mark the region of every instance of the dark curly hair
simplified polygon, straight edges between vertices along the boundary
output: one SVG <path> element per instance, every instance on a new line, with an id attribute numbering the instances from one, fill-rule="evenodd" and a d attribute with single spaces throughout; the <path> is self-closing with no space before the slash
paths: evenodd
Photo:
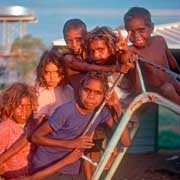
<path id="1" fill-rule="evenodd" d="M 116 35 L 110 27 L 104 26 L 102 27 L 97 27 L 91 31 L 87 34 L 86 45 L 87 53 L 89 56 L 89 52 L 88 49 L 90 49 L 90 45 L 92 41 L 97 40 L 104 40 L 104 41 L 106 44 L 109 50 L 111 55 L 116 55 L 116 50 L 115 46 L 118 41 L 118 39 Z"/>
<path id="2" fill-rule="evenodd" d="M 32 111 L 35 112 L 37 109 L 38 104 L 37 99 L 37 93 L 34 87 L 28 85 L 24 83 L 17 82 L 15 83 L 14 83 L 9 87 L 8 88 L 1 92 L 0 97 L 0 117 L 2 117 L 4 116 L 12 119 L 13 115 L 15 109 L 20 105 L 22 98 L 27 97 L 29 97 L 31 102 L 32 107 Z"/>
<path id="3" fill-rule="evenodd" d="M 108 85 L 107 74 L 95 71 L 90 71 L 92 72 L 88 72 L 81 80 L 80 84 L 81 86 L 79 87 L 83 87 L 85 83 L 86 83 L 91 79 L 100 80 L 98 81 L 102 82 L 104 89 L 104 93 L 106 93 L 108 91 L 109 87 Z"/>
<path id="4" fill-rule="evenodd" d="M 48 50 L 44 52 L 40 59 L 40 61 L 37 67 L 36 72 L 36 85 L 40 86 L 41 87 L 47 87 L 47 84 L 44 78 L 45 70 L 46 66 L 50 63 L 51 63 L 57 66 L 59 71 L 60 76 L 62 73 L 64 77 L 61 81 L 60 84 L 64 86 L 66 85 L 68 80 L 67 79 L 67 74 L 64 61 L 62 55 L 58 52 L 54 50 Z"/>
<path id="5" fill-rule="evenodd" d="M 81 28 L 85 34 L 87 33 L 87 29 L 86 25 L 82 20 L 78 19 L 70 19 L 66 21 L 64 25 L 63 30 L 64 39 L 66 40 L 66 34 L 69 30 L 73 29 L 77 29 Z"/>
<path id="6" fill-rule="evenodd" d="M 128 22 L 135 18 L 139 18 L 144 19 L 144 21 L 147 26 L 151 26 L 152 25 L 151 16 L 150 12 L 146 9 L 142 7 L 134 7 L 130 8 L 124 16 L 124 22 L 126 30 L 128 30 Z"/>

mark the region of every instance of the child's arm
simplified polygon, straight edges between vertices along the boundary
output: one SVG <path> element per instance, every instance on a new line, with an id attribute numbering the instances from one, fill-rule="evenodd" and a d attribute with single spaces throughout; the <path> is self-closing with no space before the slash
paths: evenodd
<path id="1" fill-rule="evenodd" d="M 123 36 L 120 29 L 116 30 L 118 31 L 118 37 L 119 41 L 116 44 L 116 51 L 118 52 L 119 58 L 118 56 L 118 61 L 120 66 L 127 66 L 128 68 L 129 69 L 134 68 L 134 61 L 136 60 L 137 56 L 134 52 L 130 51 L 128 44 L 131 33 L 129 31 L 127 36 L 125 39 Z"/>
<path id="2" fill-rule="evenodd" d="M 122 72 L 120 71 L 124 72 L 122 68 L 118 66 L 114 65 L 100 65 L 90 64 L 84 61 L 85 62 L 82 62 L 76 58 L 72 55 L 66 55 L 64 58 L 65 61 L 67 66 L 68 67 L 81 72 L 97 71 L 108 72 Z"/>
<path id="3" fill-rule="evenodd" d="M 169 49 L 168 48 L 167 46 L 166 49 L 166 53 L 168 61 L 170 68 L 171 69 L 177 73 L 180 74 L 180 68 L 177 63 L 176 60 Z"/>
<path id="4" fill-rule="evenodd" d="M 114 93 L 109 97 L 108 98 L 108 105 L 112 107 L 113 107 L 116 112 L 118 117 L 117 116 L 118 120 L 117 118 L 118 121 L 122 112 L 122 108 L 117 96 L 116 93 Z M 120 139 L 120 143 L 124 146 L 129 146 L 131 143 L 129 132 L 128 128 L 125 128 L 122 134 Z M 114 123 L 113 119 L 111 119 L 107 121 L 108 126 L 112 128 L 113 128 Z"/>
<path id="5" fill-rule="evenodd" d="M 35 131 L 31 138 L 32 142 L 43 145 L 54 147 L 62 147 L 67 148 L 74 149 L 78 147 L 79 148 L 86 149 L 90 148 L 94 145 L 91 138 L 87 136 L 81 136 L 77 138 L 72 140 L 58 139 L 49 138 L 48 136 L 53 130 L 47 121 L 46 121 Z"/>
<path id="6" fill-rule="evenodd" d="M 23 134 L 13 145 L 0 155 L 0 164 L 2 164 L 10 158 L 21 150 L 28 142 L 27 138 L 25 134 Z"/>
<path id="7" fill-rule="evenodd" d="M 35 173 L 31 176 L 22 178 L 18 178 L 18 180 L 42 180 L 47 177 L 55 173 L 65 166 L 66 166 L 73 163 L 74 162 L 81 158 L 82 154 L 82 151 L 78 150 L 80 149 L 75 149 L 73 152 L 68 155 L 63 159 L 58 161 L 58 162 L 54 164 L 49 167 Z"/>

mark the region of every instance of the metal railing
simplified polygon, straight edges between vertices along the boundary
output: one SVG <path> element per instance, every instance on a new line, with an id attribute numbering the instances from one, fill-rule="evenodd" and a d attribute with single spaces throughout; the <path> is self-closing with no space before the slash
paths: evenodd
<path id="1" fill-rule="evenodd" d="M 156 93 L 150 92 L 146 92 L 142 75 L 139 65 L 138 61 L 136 61 L 136 65 L 138 73 L 140 80 L 142 91 L 142 93 L 136 97 L 135 98 L 129 105 L 121 119 L 120 122 L 117 127 L 105 151 L 101 157 L 96 168 L 96 169 L 91 178 L 91 180 L 99 180 L 100 177 L 114 149 L 118 143 L 120 138 L 132 115 L 136 110 L 144 104 L 148 102 L 152 102 L 167 108 L 175 112 L 176 113 L 180 114 L 180 106 L 161 96 Z M 127 150 L 126 146 L 124 149 L 123 147 L 123 152 L 119 152 L 118 155 L 113 163 L 106 176 L 103 180 L 111 180 L 111 179 L 124 156 Z M 138 128 L 135 128 L 131 133 L 131 137 L 133 138 L 136 133 Z"/>

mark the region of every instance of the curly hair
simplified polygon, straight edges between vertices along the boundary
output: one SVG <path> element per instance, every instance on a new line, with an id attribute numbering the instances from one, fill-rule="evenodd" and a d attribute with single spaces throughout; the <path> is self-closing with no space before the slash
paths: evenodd
<path id="1" fill-rule="evenodd" d="M 59 76 L 60 75 L 64 74 L 63 75 L 64 78 L 61 81 L 59 85 L 65 86 L 66 85 L 68 80 L 67 79 L 67 74 L 64 61 L 62 55 L 58 52 L 54 50 L 48 50 L 44 52 L 40 59 L 40 61 L 36 69 L 36 85 L 37 85 L 41 87 L 47 87 L 47 83 L 44 77 L 45 73 L 45 69 L 48 64 L 51 63 L 57 66 L 59 72 Z"/>
<path id="2" fill-rule="evenodd" d="M 15 109 L 20 105 L 22 98 L 27 97 L 29 97 L 31 102 L 31 106 L 34 113 L 37 109 L 38 104 L 37 99 L 37 93 L 34 87 L 28 85 L 24 83 L 17 82 L 15 83 L 14 83 L 9 87 L 3 91 L 1 92 L 0 97 L 0 117 L 4 117 L 3 116 L 7 117 L 12 118 L 13 114 Z"/>
<path id="3" fill-rule="evenodd" d="M 139 18 L 143 19 L 145 23 L 147 26 L 151 26 L 152 25 L 151 16 L 150 12 L 146 9 L 142 7 L 134 7 L 130 8 L 124 16 L 124 22 L 126 30 L 128 30 L 128 22 L 135 18 Z"/>
<path id="4" fill-rule="evenodd" d="M 92 71 L 90 72 L 89 72 L 82 78 L 80 83 L 80 87 L 83 87 L 85 83 L 86 83 L 91 79 L 100 80 L 98 81 L 102 82 L 104 89 L 104 93 L 106 93 L 108 91 L 109 87 L 108 83 L 107 74 L 98 72 L 96 71 Z"/>
<path id="5" fill-rule="evenodd" d="M 64 40 L 65 38 L 66 40 L 66 34 L 69 30 L 73 29 L 77 29 L 81 28 L 85 34 L 87 33 L 87 29 L 86 25 L 82 20 L 78 19 L 69 19 L 69 20 L 65 22 L 63 29 Z"/>
<path id="6" fill-rule="evenodd" d="M 90 49 L 90 45 L 92 41 L 97 40 L 103 40 L 106 44 L 111 54 L 111 55 L 115 55 L 116 54 L 116 50 L 115 46 L 118 41 L 118 39 L 116 35 L 112 30 L 112 29 L 106 26 L 102 26 L 104 27 L 97 27 L 91 31 L 87 34 L 86 44 L 87 54 L 89 54 L 88 49 Z"/>

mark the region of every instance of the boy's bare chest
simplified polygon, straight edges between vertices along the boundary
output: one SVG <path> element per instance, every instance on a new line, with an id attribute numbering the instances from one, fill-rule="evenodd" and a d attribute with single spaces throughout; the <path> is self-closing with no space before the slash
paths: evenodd
<path id="1" fill-rule="evenodd" d="M 150 46 L 146 48 L 142 49 L 139 50 L 139 55 L 148 61 L 156 64 L 163 65 L 166 61 L 167 60 L 166 57 L 164 48 L 160 46 L 156 45 L 152 46 Z"/>

